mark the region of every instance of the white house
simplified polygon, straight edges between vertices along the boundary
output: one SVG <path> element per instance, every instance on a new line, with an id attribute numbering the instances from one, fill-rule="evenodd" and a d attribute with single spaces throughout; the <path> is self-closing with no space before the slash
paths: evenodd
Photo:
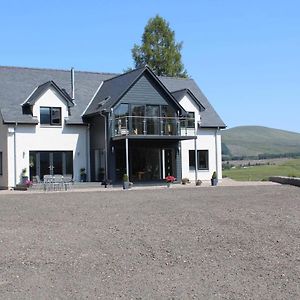
<path id="1" fill-rule="evenodd" d="M 119 75 L 115 74 L 71 71 L 9 67 L 0 67 L 0 188 L 15 187 L 21 180 L 22 172 L 31 178 L 52 174 L 72 175 L 75 181 L 80 180 L 80 169 L 84 168 L 89 181 L 120 181 L 125 173 L 134 182 L 161 181 L 168 175 L 173 175 L 179 180 L 183 178 L 209 180 L 215 170 L 220 180 L 222 178 L 221 159 L 221 140 L 220 131 L 225 125 L 192 79 L 186 79 L 166 77 L 157 77 L 148 66 Z"/>

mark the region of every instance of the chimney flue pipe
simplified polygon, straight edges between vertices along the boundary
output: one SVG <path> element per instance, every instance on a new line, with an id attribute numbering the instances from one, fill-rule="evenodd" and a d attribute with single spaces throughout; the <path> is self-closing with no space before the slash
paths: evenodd
<path id="1" fill-rule="evenodd" d="M 74 101 L 75 97 L 75 72 L 73 66 L 71 69 L 71 97 Z"/>

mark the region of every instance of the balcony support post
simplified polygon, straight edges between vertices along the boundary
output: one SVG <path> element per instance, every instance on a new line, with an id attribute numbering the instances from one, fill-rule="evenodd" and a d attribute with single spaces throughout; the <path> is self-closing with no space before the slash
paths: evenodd
<path id="1" fill-rule="evenodd" d="M 129 181 L 129 151 L 128 138 L 125 139 L 125 143 L 126 159 L 126 173 Z"/>

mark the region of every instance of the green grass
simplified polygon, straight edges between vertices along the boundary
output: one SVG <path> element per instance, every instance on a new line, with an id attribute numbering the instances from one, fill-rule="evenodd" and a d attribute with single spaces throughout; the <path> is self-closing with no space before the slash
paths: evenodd
<path id="1" fill-rule="evenodd" d="M 223 177 L 228 177 L 238 181 L 256 181 L 267 180 L 271 176 L 283 176 L 296 177 L 300 177 L 300 159 L 291 159 L 279 165 L 268 165 L 256 166 L 244 168 L 237 167 L 234 169 L 227 170 L 223 170 Z"/>

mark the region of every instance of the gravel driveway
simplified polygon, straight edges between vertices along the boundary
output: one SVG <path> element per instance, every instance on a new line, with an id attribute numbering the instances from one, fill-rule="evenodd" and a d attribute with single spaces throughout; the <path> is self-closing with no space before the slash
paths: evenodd
<path id="1" fill-rule="evenodd" d="M 25 193 L 0 195 L 0 298 L 5 299 L 209 299 L 300 299 L 300 189 L 295 187 L 275 185 L 269 186 L 163 189 L 103 192 L 30 194 Z"/>

